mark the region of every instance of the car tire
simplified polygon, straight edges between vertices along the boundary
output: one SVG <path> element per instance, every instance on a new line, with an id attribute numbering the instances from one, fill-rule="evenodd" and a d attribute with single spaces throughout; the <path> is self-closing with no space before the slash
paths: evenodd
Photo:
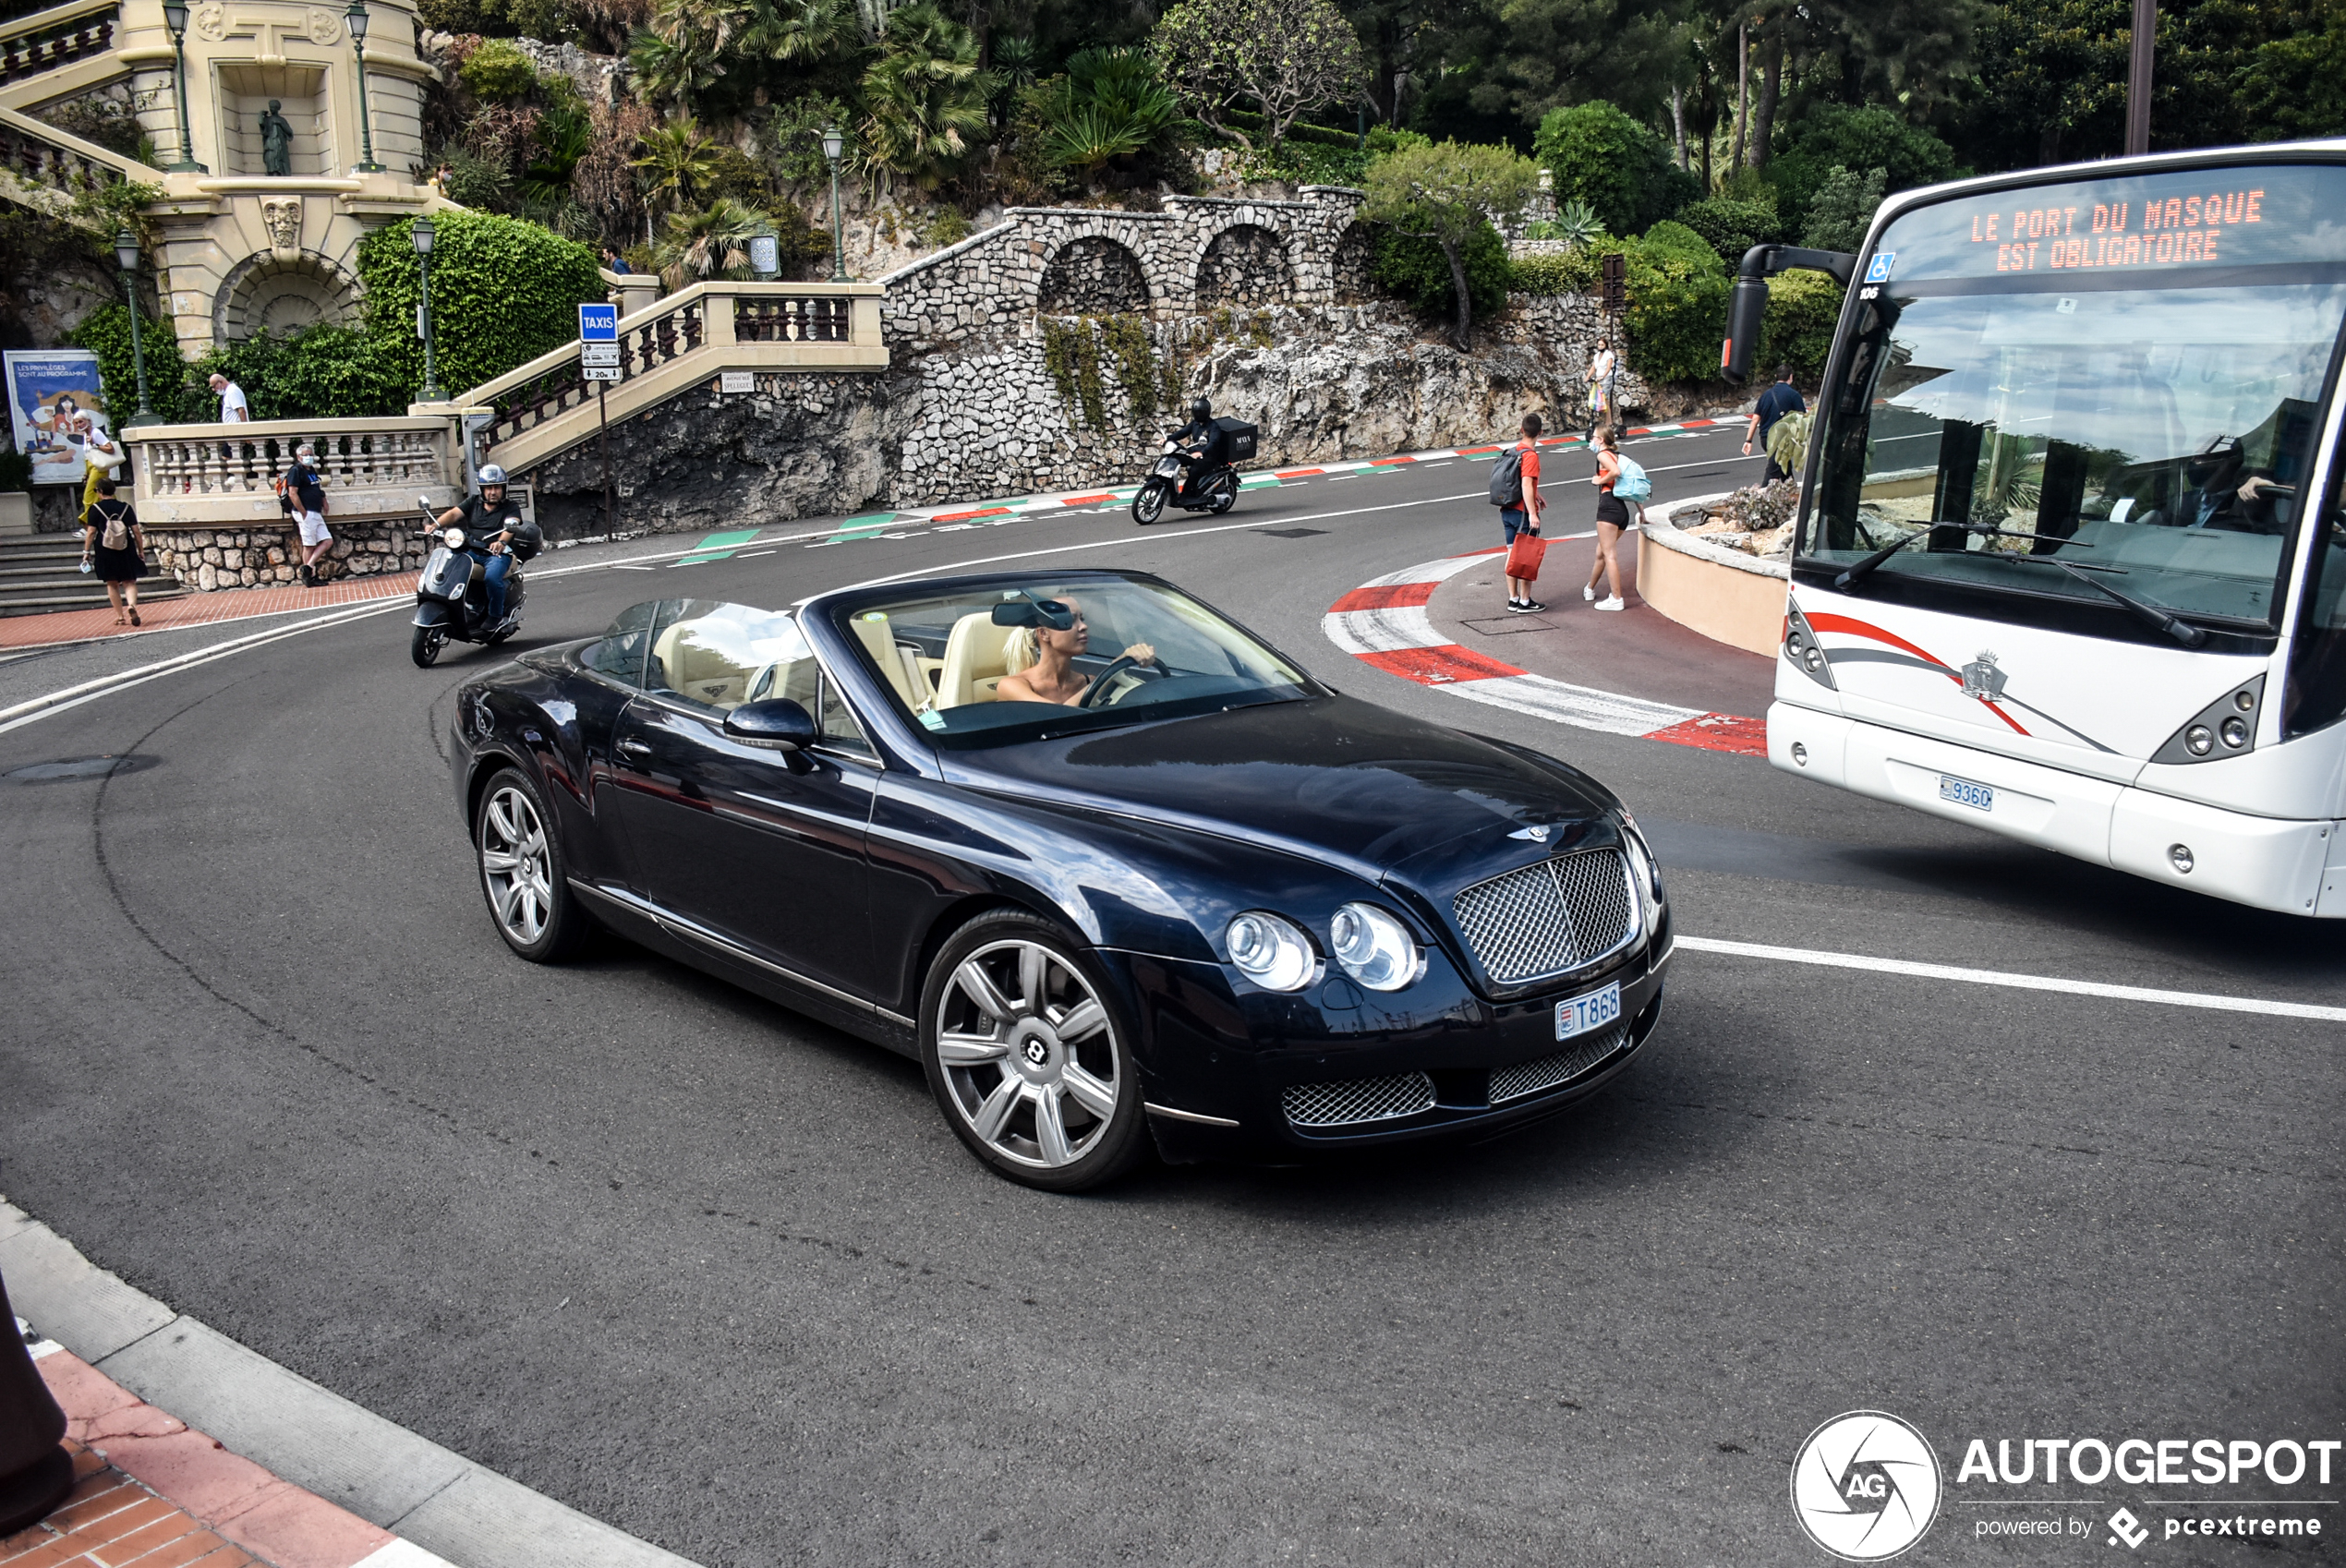
<path id="1" fill-rule="evenodd" d="M 501 936 L 518 956 L 536 963 L 555 963 L 575 952 L 591 929 L 591 921 L 566 881 L 566 861 L 541 790 L 521 771 L 507 766 L 493 776 L 481 793 L 473 826 L 477 869 L 492 920 Z"/>
<path id="2" fill-rule="evenodd" d="M 1008 1179 L 1043 1190 L 1070 1193 L 1098 1187 L 1126 1173 L 1150 1148 L 1128 1011 L 1090 948 L 1057 925 L 1024 911 L 999 911 L 980 916 L 955 933 L 940 950 L 925 983 L 919 1019 L 920 1055 L 934 1095 L 949 1125 L 978 1159 Z"/>

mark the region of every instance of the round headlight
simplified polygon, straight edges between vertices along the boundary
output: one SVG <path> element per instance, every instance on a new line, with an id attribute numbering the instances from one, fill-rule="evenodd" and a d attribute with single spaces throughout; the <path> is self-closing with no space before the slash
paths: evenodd
<path id="1" fill-rule="evenodd" d="M 466 536 L 462 528 L 451 527 L 445 531 L 442 537 L 446 547 L 452 549 L 461 549 L 465 545 Z"/>
<path id="2" fill-rule="evenodd" d="M 1310 982 L 1315 967 L 1313 949 L 1306 935 L 1290 922 L 1266 911 L 1253 911 L 1236 915 L 1226 928 L 1225 944 L 1232 964 L 1256 984 L 1272 991 L 1295 991 Z"/>
<path id="3" fill-rule="evenodd" d="M 1416 981 L 1423 968 L 1423 955 L 1408 930 L 1389 912 L 1372 905 L 1355 902 L 1340 906 L 1330 924 L 1331 950 L 1345 971 L 1366 988 L 1380 991 L 1397 990 Z"/>
<path id="4" fill-rule="evenodd" d="M 2226 746 L 2236 749 L 2246 746 L 2250 738 L 2248 727 L 2242 718 L 2234 717 L 2224 719 L 2219 730 L 2220 736 Z"/>
<path id="5" fill-rule="evenodd" d="M 2214 738 L 2212 731 L 2206 725 L 2193 725 L 2185 732 L 2184 742 L 2187 749 L 2196 755 L 2206 756 L 2213 749 Z"/>

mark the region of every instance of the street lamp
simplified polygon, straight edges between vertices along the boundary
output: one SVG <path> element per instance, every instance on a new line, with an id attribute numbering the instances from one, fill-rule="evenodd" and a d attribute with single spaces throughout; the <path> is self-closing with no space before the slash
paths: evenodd
<path id="1" fill-rule="evenodd" d="M 119 424 L 123 429 L 163 424 L 165 420 L 151 409 L 144 365 L 139 307 L 136 296 L 137 270 L 140 251 L 136 235 L 125 228 L 115 238 L 115 252 L 123 278 L 128 305 L 138 395 L 138 407 L 134 416 Z"/>
<path id="2" fill-rule="evenodd" d="M 421 401 L 430 403 L 442 401 L 444 395 L 436 382 L 434 361 L 434 343 L 429 304 L 429 277 L 434 234 L 432 223 L 429 216 L 420 216 L 414 220 L 411 229 L 411 240 L 419 261 L 419 302 L 417 309 L 417 332 L 423 342 L 425 361 L 423 384 L 419 393 Z"/>
<path id="3" fill-rule="evenodd" d="M 843 247 L 840 199 L 839 164 L 843 147 L 843 137 L 836 126 L 826 127 L 821 134 L 821 144 L 831 174 L 831 212 L 834 233 L 834 269 L 830 282 L 840 283 L 848 281 L 843 260 Z"/>
<path id="4" fill-rule="evenodd" d="M 363 0 L 352 0 L 344 17 L 353 38 L 357 71 L 357 103 L 362 137 L 362 160 L 357 166 L 356 173 L 369 174 L 383 171 L 384 166 L 375 161 L 372 154 L 368 106 L 367 74 L 364 60 L 364 46 L 369 22 L 369 13 Z"/>
<path id="5" fill-rule="evenodd" d="M 167 167 L 168 172 L 207 173 L 205 166 L 193 159 L 192 136 L 186 92 L 184 39 L 188 20 L 187 0 L 164 0 L 163 9 L 167 28 L 175 48 L 175 85 L 181 145 L 181 156 Z"/>

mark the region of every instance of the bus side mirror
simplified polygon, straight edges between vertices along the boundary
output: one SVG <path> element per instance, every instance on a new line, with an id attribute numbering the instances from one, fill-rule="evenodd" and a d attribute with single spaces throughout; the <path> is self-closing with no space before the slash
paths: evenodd
<path id="1" fill-rule="evenodd" d="M 1769 285 L 1763 278 L 1739 276 L 1735 280 L 1730 299 L 1726 336 L 1723 344 L 1722 373 L 1726 380 L 1740 386 L 1749 376 L 1769 298 Z"/>

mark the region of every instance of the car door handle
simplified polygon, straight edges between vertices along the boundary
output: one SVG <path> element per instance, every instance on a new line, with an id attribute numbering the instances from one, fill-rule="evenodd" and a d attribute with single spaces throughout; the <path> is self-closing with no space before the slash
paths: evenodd
<path id="1" fill-rule="evenodd" d="M 648 757 L 653 754 L 653 748 L 647 743 L 632 740 L 621 740 L 615 743 L 615 751 L 629 756 L 640 758 Z"/>

